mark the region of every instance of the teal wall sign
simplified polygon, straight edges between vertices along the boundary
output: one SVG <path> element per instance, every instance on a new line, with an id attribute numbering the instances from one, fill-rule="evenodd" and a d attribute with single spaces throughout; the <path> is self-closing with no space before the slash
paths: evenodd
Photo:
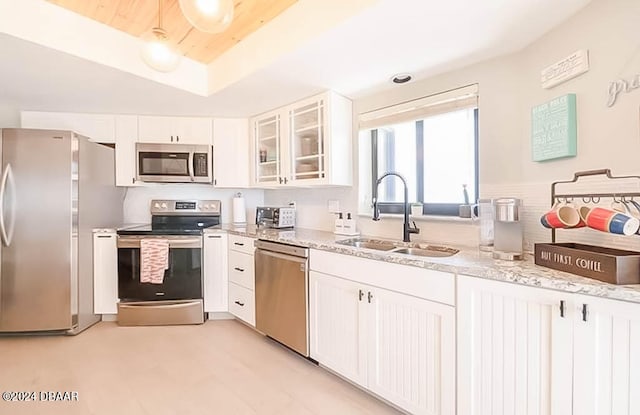
<path id="1" fill-rule="evenodd" d="M 575 156 L 577 152 L 576 94 L 568 94 L 532 108 L 532 157 L 533 161 L 542 161 Z"/>

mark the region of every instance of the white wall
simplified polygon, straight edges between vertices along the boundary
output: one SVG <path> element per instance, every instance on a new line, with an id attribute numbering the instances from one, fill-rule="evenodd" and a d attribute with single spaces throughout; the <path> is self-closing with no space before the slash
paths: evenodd
<path id="1" fill-rule="evenodd" d="M 124 202 L 124 223 L 148 223 L 152 220 L 149 210 L 151 199 L 199 199 L 222 200 L 222 223 L 232 223 L 232 200 L 238 190 L 227 189 L 223 190 L 215 189 L 211 186 L 203 185 L 156 185 L 147 187 L 128 187 Z M 240 191 L 245 199 L 248 223 L 255 223 L 255 207 L 264 204 L 264 195 L 262 190 L 255 190 L 241 189 Z"/>
<path id="2" fill-rule="evenodd" d="M 474 65 L 446 74 L 396 87 L 385 92 L 355 100 L 354 110 L 360 113 L 472 83 L 479 83 L 480 197 L 514 196 L 523 198 L 525 205 L 524 223 L 527 245 L 530 250 L 533 242 L 550 240 L 550 233 L 539 225 L 538 218 L 549 206 L 550 185 L 552 181 L 571 179 L 575 171 L 608 167 L 616 175 L 640 173 L 640 89 L 622 95 L 613 108 L 606 106 L 609 82 L 621 78 L 629 80 L 640 73 L 640 40 L 637 29 L 640 18 L 640 2 L 633 0 L 594 0 L 589 6 L 520 52 Z M 578 157 L 539 163 L 531 161 L 530 126 L 531 107 L 567 93 L 577 94 L 578 140 Z M 357 206 L 358 194 L 356 185 L 352 190 L 338 191 L 330 189 L 316 192 L 288 190 L 265 193 L 265 203 L 289 199 L 296 200 L 300 208 L 309 207 L 312 216 L 300 211 L 300 226 L 311 226 L 322 229 L 331 229 L 333 216 L 324 214 L 327 198 L 337 198 L 344 206 Z M 540 70 L 579 49 L 589 49 L 591 68 L 588 73 L 549 90 L 541 89 Z M 417 224 L 422 228 L 421 234 L 413 238 L 461 244 L 476 244 L 477 232 L 474 226 L 453 222 L 430 221 Z M 622 247 L 640 247 L 640 238 L 633 239 L 610 236 L 590 230 L 569 233 L 567 238 Z M 374 224 L 369 218 L 360 217 L 359 229 L 366 234 L 398 238 L 401 233 L 401 221 L 388 218 Z M 593 183 L 589 189 L 610 188 L 608 183 Z M 354 184 L 357 180 L 357 164 L 354 168 Z"/>
<path id="3" fill-rule="evenodd" d="M 14 106 L 7 103 L 0 102 L 0 128 L 16 128 L 20 127 L 20 114 L 18 108 Z"/>

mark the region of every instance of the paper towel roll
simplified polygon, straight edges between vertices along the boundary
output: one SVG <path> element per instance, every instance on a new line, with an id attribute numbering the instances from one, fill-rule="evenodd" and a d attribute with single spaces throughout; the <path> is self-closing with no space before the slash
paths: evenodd
<path id="1" fill-rule="evenodd" d="M 239 192 L 233 199 L 233 223 L 239 224 L 246 223 L 246 215 L 245 200 Z"/>

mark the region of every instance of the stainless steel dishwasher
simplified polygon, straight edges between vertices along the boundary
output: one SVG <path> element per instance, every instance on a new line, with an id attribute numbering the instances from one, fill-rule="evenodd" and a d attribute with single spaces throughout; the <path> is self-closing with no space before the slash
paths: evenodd
<path id="1" fill-rule="evenodd" d="M 256 329 L 306 357 L 309 355 L 308 310 L 308 249 L 301 247 L 265 241 L 257 240 L 255 244 L 255 287 Z"/>

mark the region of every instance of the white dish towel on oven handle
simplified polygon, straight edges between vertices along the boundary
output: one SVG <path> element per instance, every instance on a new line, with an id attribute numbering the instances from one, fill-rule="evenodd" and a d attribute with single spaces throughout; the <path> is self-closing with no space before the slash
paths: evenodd
<path id="1" fill-rule="evenodd" d="M 141 259 L 140 274 L 140 283 L 163 284 L 165 270 L 169 267 L 169 242 L 167 239 L 149 238 L 140 240 L 140 255 Z"/>

